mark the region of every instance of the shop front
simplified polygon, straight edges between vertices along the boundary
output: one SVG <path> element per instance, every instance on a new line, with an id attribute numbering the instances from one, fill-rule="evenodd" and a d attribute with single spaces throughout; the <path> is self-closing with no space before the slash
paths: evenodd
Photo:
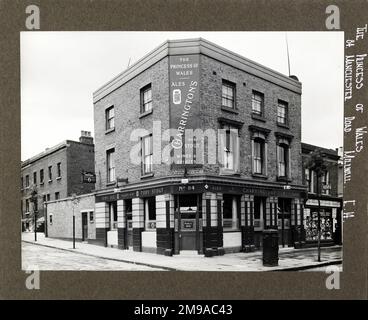
<path id="1" fill-rule="evenodd" d="M 311 198 L 306 201 L 304 212 L 305 219 L 304 221 L 305 237 L 307 246 L 312 246 L 317 245 L 318 239 L 318 227 L 319 225 L 321 237 L 320 235 L 321 244 L 325 246 L 332 245 L 342 245 L 342 217 L 341 213 L 342 209 L 342 200 L 338 198 L 329 199 L 325 198 L 318 200 L 318 198 Z"/>
<path id="2" fill-rule="evenodd" d="M 204 181 L 196 183 L 180 183 L 131 191 L 120 190 L 110 194 L 96 194 L 96 236 L 102 245 L 115 245 L 122 249 L 127 249 L 131 248 L 136 251 L 152 252 L 169 255 L 191 252 L 209 256 L 242 251 L 247 252 L 252 251 L 262 246 L 262 230 L 271 228 L 279 230 L 280 246 L 295 246 L 303 241 L 296 231 L 303 229 L 304 225 L 302 202 L 303 190 L 286 190 L 280 187 L 262 188 L 252 186 L 219 184 Z"/>

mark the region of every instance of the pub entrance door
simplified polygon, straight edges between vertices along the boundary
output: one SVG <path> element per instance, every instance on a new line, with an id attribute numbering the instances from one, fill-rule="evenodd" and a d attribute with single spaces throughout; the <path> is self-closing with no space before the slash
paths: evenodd
<path id="1" fill-rule="evenodd" d="M 200 216 L 199 195 L 192 194 L 190 195 L 178 195 L 176 199 L 177 199 L 177 212 L 176 214 L 178 219 L 179 247 L 179 251 L 184 250 L 199 251 L 199 232 Z"/>

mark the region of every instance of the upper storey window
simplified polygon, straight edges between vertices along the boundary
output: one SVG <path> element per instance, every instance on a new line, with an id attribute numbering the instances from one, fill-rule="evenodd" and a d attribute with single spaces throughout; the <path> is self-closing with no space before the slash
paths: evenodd
<path id="1" fill-rule="evenodd" d="M 148 85 L 142 88 L 141 91 L 140 98 L 141 96 L 141 113 L 146 113 L 152 111 L 152 88 L 151 84 L 148 84 Z"/>
<path id="2" fill-rule="evenodd" d="M 252 94 L 252 113 L 258 116 L 263 117 L 264 113 L 263 108 L 264 110 L 264 96 L 262 93 L 255 91 L 253 91 Z"/>
<path id="3" fill-rule="evenodd" d="M 284 125 L 288 125 L 288 103 L 281 100 L 278 101 L 277 112 L 277 123 L 280 124 Z"/>
<path id="4" fill-rule="evenodd" d="M 235 84 L 231 82 L 224 80 L 222 82 L 222 106 L 225 107 L 233 109 L 235 109 Z"/>
<path id="5" fill-rule="evenodd" d="M 115 128 L 115 124 L 114 117 L 115 119 L 114 110 L 114 106 L 110 106 L 112 107 L 107 108 L 105 112 L 106 124 L 106 130 L 110 130 Z"/>

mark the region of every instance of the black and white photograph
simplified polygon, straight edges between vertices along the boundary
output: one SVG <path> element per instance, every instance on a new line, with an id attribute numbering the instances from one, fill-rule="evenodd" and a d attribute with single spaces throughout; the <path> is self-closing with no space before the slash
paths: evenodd
<path id="1" fill-rule="evenodd" d="M 343 251 L 343 187 L 344 33 L 340 31 L 240 32 L 68 31 L 20 32 L 21 160 L 21 199 L 19 216 L 23 270 L 124 271 L 209 271 L 254 272 L 277 271 L 324 272 L 330 265 L 342 271 Z"/>

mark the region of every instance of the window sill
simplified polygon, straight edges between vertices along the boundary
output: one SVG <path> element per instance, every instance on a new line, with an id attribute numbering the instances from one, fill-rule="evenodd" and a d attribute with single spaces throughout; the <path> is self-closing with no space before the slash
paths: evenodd
<path id="1" fill-rule="evenodd" d="M 112 186 L 116 185 L 116 181 L 110 181 L 112 182 L 107 182 L 106 185 L 106 187 Z"/>
<path id="2" fill-rule="evenodd" d="M 268 179 L 268 176 L 263 174 L 253 173 L 252 172 L 252 176 L 256 178 L 265 179 L 265 180 Z"/>
<path id="3" fill-rule="evenodd" d="M 277 122 L 277 126 L 287 129 L 289 129 L 289 125 Z"/>
<path id="4" fill-rule="evenodd" d="M 153 109 L 150 110 L 140 114 L 139 116 L 139 120 L 140 119 L 144 117 L 148 116 L 148 115 L 153 113 Z"/>
<path id="5" fill-rule="evenodd" d="M 261 116 L 257 114 L 252 113 L 251 115 L 252 119 L 263 122 L 266 122 L 266 118 L 265 120 L 264 116 Z"/>
<path id="6" fill-rule="evenodd" d="M 221 106 L 221 110 L 227 112 L 237 114 L 239 114 L 239 112 L 235 109 L 224 106 Z"/>
<path id="7" fill-rule="evenodd" d="M 286 177 L 279 177 L 278 175 L 277 180 L 277 181 L 282 182 L 291 182 L 292 180 L 290 178 Z"/>
<path id="8" fill-rule="evenodd" d="M 223 175 L 233 175 L 240 176 L 240 173 L 237 171 L 229 169 L 220 168 L 220 173 L 218 174 Z"/>
<path id="9" fill-rule="evenodd" d="M 61 180 L 61 177 L 57 177 L 56 180 Z"/>
<path id="10" fill-rule="evenodd" d="M 154 176 L 154 173 L 148 173 L 143 175 L 142 174 L 141 179 L 149 178 Z"/>
<path id="11" fill-rule="evenodd" d="M 48 183 L 52 183 L 52 180 L 48 180 Z"/>
<path id="12" fill-rule="evenodd" d="M 41 181 L 40 186 L 43 186 L 44 184 L 44 182 L 42 182 Z"/>
<path id="13" fill-rule="evenodd" d="M 105 131 L 105 134 L 108 134 L 115 131 L 115 127 L 108 129 Z"/>

